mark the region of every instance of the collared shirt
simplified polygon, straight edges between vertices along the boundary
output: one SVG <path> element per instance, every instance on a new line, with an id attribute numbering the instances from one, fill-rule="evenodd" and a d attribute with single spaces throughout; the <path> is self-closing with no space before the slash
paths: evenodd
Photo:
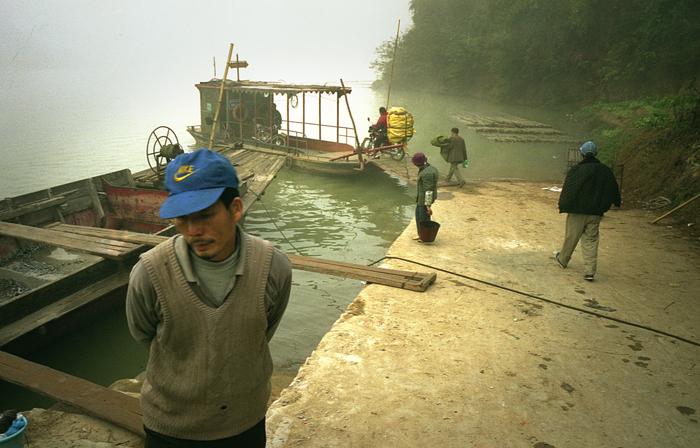
<path id="1" fill-rule="evenodd" d="M 126 301 L 126 314 L 132 336 L 144 346 L 149 347 L 152 339 L 161 335 L 163 324 L 163 313 L 154 288 L 143 263 L 140 259 L 131 272 Z M 234 287 L 238 277 L 244 274 L 245 261 L 245 240 L 242 229 L 237 226 L 236 235 L 236 249 L 230 257 L 220 263 L 221 272 L 216 273 L 222 276 L 231 276 L 223 296 L 210 292 L 219 288 L 208 288 L 204 281 L 208 275 L 197 276 L 199 262 L 210 263 L 200 259 L 193 263 L 193 258 L 198 256 L 191 252 L 184 237 L 177 235 L 174 245 L 176 255 L 188 283 L 203 302 L 213 308 L 218 308 Z M 291 261 L 280 251 L 274 248 L 265 295 L 265 305 L 268 322 L 267 337 L 268 341 L 272 338 L 286 308 L 291 290 Z M 217 269 L 217 267 L 208 265 L 207 269 Z"/>

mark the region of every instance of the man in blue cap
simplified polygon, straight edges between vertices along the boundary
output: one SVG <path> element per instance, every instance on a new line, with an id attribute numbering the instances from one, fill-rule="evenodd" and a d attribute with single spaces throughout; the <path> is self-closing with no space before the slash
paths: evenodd
<path id="1" fill-rule="evenodd" d="M 141 397 L 147 448 L 202 447 L 265 447 L 265 418 L 271 387 L 272 361 L 268 345 L 286 309 L 291 287 L 291 263 L 283 253 L 273 248 L 271 243 L 245 233 L 238 224 L 243 211 L 236 171 L 228 159 L 213 151 L 202 149 L 178 156 L 166 166 L 165 186 L 170 195 L 160 209 L 161 218 L 172 220 L 179 233 L 141 256 L 131 273 L 126 306 L 128 322 L 132 336 L 150 350 Z"/>
<path id="2" fill-rule="evenodd" d="M 586 142 L 580 149 L 583 159 L 580 163 L 571 167 L 566 177 L 558 203 L 560 213 L 568 213 L 567 217 L 565 238 L 561 251 L 556 254 L 555 258 L 562 268 L 566 268 L 580 239 L 581 249 L 584 260 L 584 280 L 593 281 L 597 270 L 597 257 L 599 238 L 599 224 L 604 213 L 608 211 L 613 203 L 617 208 L 622 204 L 618 185 L 612 170 L 602 163 L 595 157 L 598 151 L 596 145 L 592 142 Z"/>

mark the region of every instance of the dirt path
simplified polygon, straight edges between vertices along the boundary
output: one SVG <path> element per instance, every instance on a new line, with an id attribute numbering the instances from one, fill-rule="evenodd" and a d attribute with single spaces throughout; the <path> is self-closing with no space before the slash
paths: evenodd
<path id="1" fill-rule="evenodd" d="M 568 269 L 561 269 L 553 258 L 563 239 L 565 215 L 558 215 L 556 205 L 559 193 L 542 189 L 551 185 L 515 183 L 488 183 L 441 189 L 434 217 L 442 225 L 435 244 L 414 243 L 414 226 L 410 226 L 391 248 L 388 256 L 421 262 L 438 271 L 438 280 L 425 294 L 374 285 L 366 287 L 328 334 L 268 414 L 269 447 L 349 447 L 570 447 L 574 446 L 629 447 L 695 447 L 700 436 L 699 414 L 700 406 L 700 347 L 682 340 L 700 341 L 700 246 L 676 230 L 648 223 L 654 217 L 641 210 L 611 210 L 602 222 L 598 275 L 593 283 L 583 281 L 582 257 L 577 249 Z M 384 262 L 388 268 L 432 270 L 397 258 Z"/>

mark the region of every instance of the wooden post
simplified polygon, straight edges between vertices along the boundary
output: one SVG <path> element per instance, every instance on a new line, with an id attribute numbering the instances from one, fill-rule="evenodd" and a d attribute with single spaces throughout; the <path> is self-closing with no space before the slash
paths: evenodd
<path id="1" fill-rule="evenodd" d="M 60 204 L 52 208 L 55 217 L 56 216 L 57 220 L 63 223 L 65 223 L 65 219 L 63 215 L 60 210 Z M 48 198 L 50 199 L 54 199 L 55 197 L 51 188 L 49 188 L 48 190 L 47 188 Z"/>
<path id="2" fill-rule="evenodd" d="M 104 211 L 99 198 L 98 193 L 92 178 L 88 178 L 86 182 L 88 187 L 89 195 L 94 208 L 99 217 L 99 223 L 100 227 L 104 227 L 106 220 L 105 212 Z"/>
<path id="3" fill-rule="evenodd" d="M 212 129 L 208 148 L 211 150 L 213 146 L 213 142 L 217 124 L 220 109 L 228 71 L 234 45 L 235 44 L 231 43 L 225 70 L 221 85 L 217 108 L 216 111 Z"/>
<path id="4" fill-rule="evenodd" d="M 347 92 L 345 88 L 344 83 L 342 79 L 339 80 L 343 89 L 343 95 L 345 98 L 348 111 L 353 127 L 354 132 L 356 141 L 355 144 L 355 148 L 358 149 L 359 147 L 359 138 L 353 116 L 349 105 L 349 101 L 347 97 Z M 358 152 L 358 157 L 361 167 L 361 171 L 364 167 L 364 161 L 361 152 Z"/>
<path id="5" fill-rule="evenodd" d="M 236 56 L 236 65 L 237 77 L 237 81 L 241 82 L 240 81 L 240 70 L 238 54 Z"/>

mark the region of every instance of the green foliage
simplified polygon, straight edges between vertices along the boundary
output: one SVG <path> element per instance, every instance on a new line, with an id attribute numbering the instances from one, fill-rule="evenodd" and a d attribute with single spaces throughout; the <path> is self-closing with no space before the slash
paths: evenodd
<path id="1" fill-rule="evenodd" d="M 647 98 L 647 103 L 643 106 L 648 113 L 638 118 L 634 123 L 634 127 L 645 129 L 662 129 L 674 127 L 678 124 L 678 117 L 683 115 L 697 105 L 698 99 L 698 95 L 681 95 L 679 96 L 672 96 L 660 98 Z"/>
<path id="2" fill-rule="evenodd" d="M 692 0 L 412 0 L 410 6 L 414 25 L 400 36 L 394 69 L 394 82 L 397 87 L 458 92 L 489 99 L 523 103 L 556 104 L 571 102 L 617 101 L 640 96 L 678 94 L 700 70 L 700 2 Z M 382 44 L 377 50 L 378 57 L 372 65 L 380 79 L 388 80 L 394 56 L 394 39 Z M 660 124 L 669 117 L 656 116 L 648 126 Z"/>

